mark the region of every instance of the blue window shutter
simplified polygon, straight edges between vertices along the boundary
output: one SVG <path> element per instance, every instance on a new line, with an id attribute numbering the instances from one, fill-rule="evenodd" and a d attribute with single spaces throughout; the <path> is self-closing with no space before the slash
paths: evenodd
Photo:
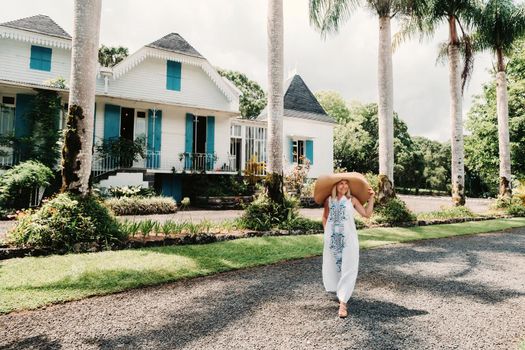
<path id="1" fill-rule="evenodd" d="M 147 161 L 147 168 L 160 168 L 160 157 L 162 133 L 162 110 L 155 110 L 155 118 L 153 115 L 153 110 L 149 110 L 148 113 L 147 148 L 148 152 Z"/>
<path id="2" fill-rule="evenodd" d="M 310 162 L 311 166 L 312 165 L 314 164 L 313 151 L 313 140 L 306 140 L 306 146 L 305 144 L 306 150 L 305 149 L 306 157 Z"/>
<path id="3" fill-rule="evenodd" d="M 215 166 L 214 154 L 214 150 L 215 124 L 215 117 L 213 116 L 208 116 L 207 119 L 207 128 L 206 145 L 207 161 L 208 159 L 207 166 L 207 170 L 213 170 Z"/>
<path id="4" fill-rule="evenodd" d="M 181 63 L 179 62 L 167 60 L 167 65 L 166 88 L 166 89 L 170 90 L 179 91 L 181 90 Z"/>
<path id="5" fill-rule="evenodd" d="M 15 117 L 15 137 L 18 138 L 28 136 L 31 131 L 31 127 L 27 118 L 27 115 L 30 111 L 35 97 L 34 95 L 20 94 L 16 94 Z"/>
<path id="6" fill-rule="evenodd" d="M 105 105 L 104 122 L 104 140 L 112 139 L 113 138 L 118 138 L 120 135 L 120 106 L 108 104 Z"/>
<path id="7" fill-rule="evenodd" d="M 186 115 L 186 121 L 185 142 L 185 152 L 188 153 L 193 153 L 193 123 L 194 117 L 192 114 L 188 113 Z"/>
<path id="8" fill-rule="evenodd" d="M 30 67 L 32 69 L 46 71 L 51 71 L 51 67 L 52 49 L 50 48 L 42 47 L 33 45 L 31 46 Z"/>
<path id="9" fill-rule="evenodd" d="M 206 152 L 209 153 L 213 154 L 214 152 L 214 146 L 215 126 L 215 117 L 213 116 L 208 116 L 207 121 L 207 129 L 206 148 Z"/>
<path id="10" fill-rule="evenodd" d="M 289 159 L 290 163 L 293 163 L 293 139 L 291 138 L 289 138 Z"/>
<path id="11" fill-rule="evenodd" d="M 193 152 L 193 131 L 194 133 L 193 127 L 194 115 L 187 113 L 186 115 L 185 138 L 185 153 L 190 154 L 194 153 Z M 192 164 L 192 155 L 187 155 L 184 159 L 184 168 L 187 169 L 191 168 Z"/>

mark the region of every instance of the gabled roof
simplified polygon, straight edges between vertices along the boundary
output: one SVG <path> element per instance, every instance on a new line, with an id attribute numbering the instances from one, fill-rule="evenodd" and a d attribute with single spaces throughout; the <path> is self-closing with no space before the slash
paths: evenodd
<path id="1" fill-rule="evenodd" d="M 160 49 L 192 56 L 200 58 L 205 58 L 197 51 L 183 38 L 177 33 L 171 33 L 145 46 Z"/>
<path id="2" fill-rule="evenodd" d="M 71 39 L 71 37 L 68 33 L 49 17 L 45 15 L 37 15 L 7 22 L 0 24 L 2 26 L 18 29 L 29 31 L 33 32 L 67 39 Z"/>
<path id="3" fill-rule="evenodd" d="M 299 118 L 313 120 L 330 123 L 335 123 L 334 119 L 327 114 L 313 94 L 299 75 L 294 75 L 291 79 L 287 80 L 284 84 L 285 93 L 284 98 L 284 116 L 289 117 Z M 257 120 L 266 120 L 267 116 L 267 109 L 265 108 L 257 118 Z"/>

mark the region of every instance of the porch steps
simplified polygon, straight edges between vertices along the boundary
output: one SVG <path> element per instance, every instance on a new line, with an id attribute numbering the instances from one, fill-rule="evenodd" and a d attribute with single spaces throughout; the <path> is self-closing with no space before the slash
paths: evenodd
<path id="1" fill-rule="evenodd" d="M 154 188 L 155 173 L 149 173 L 147 169 L 135 168 L 125 168 L 123 169 L 116 169 L 105 173 L 95 178 L 94 181 L 95 182 L 103 184 L 112 184 L 109 186 L 112 186 L 145 185 L 149 188 Z M 130 179 L 122 181 L 122 179 L 119 182 L 119 178 L 127 178 Z M 132 174 L 140 174 L 143 176 L 132 176 Z"/>

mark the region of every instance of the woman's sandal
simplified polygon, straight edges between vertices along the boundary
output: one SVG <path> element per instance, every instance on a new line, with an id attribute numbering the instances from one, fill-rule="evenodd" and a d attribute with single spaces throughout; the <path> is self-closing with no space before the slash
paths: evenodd
<path id="1" fill-rule="evenodd" d="M 344 303 L 340 303 L 338 314 L 339 317 L 342 318 L 346 318 L 348 316 L 347 305 Z"/>

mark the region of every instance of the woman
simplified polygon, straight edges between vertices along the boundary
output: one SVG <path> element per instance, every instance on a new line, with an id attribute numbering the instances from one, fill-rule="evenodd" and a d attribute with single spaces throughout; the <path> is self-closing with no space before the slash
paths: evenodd
<path id="1" fill-rule="evenodd" d="M 358 199 L 351 195 L 350 188 L 348 180 L 341 180 L 332 187 L 332 194 L 324 202 L 323 222 L 324 234 L 323 265 L 322 269 L 324 286 L 327 291 L 336 293 L 340 304 L 338 314 L 342 319 L 348 316 L 347 303 L 354 289 L 358 271 L 359 253 L 359 245 L 354 216 L 354 209 L 363 217 L 369 218 L 373 210 L 375 193 L 372 189 L 368 188 L 369 197 L 365 208 Z"/>

